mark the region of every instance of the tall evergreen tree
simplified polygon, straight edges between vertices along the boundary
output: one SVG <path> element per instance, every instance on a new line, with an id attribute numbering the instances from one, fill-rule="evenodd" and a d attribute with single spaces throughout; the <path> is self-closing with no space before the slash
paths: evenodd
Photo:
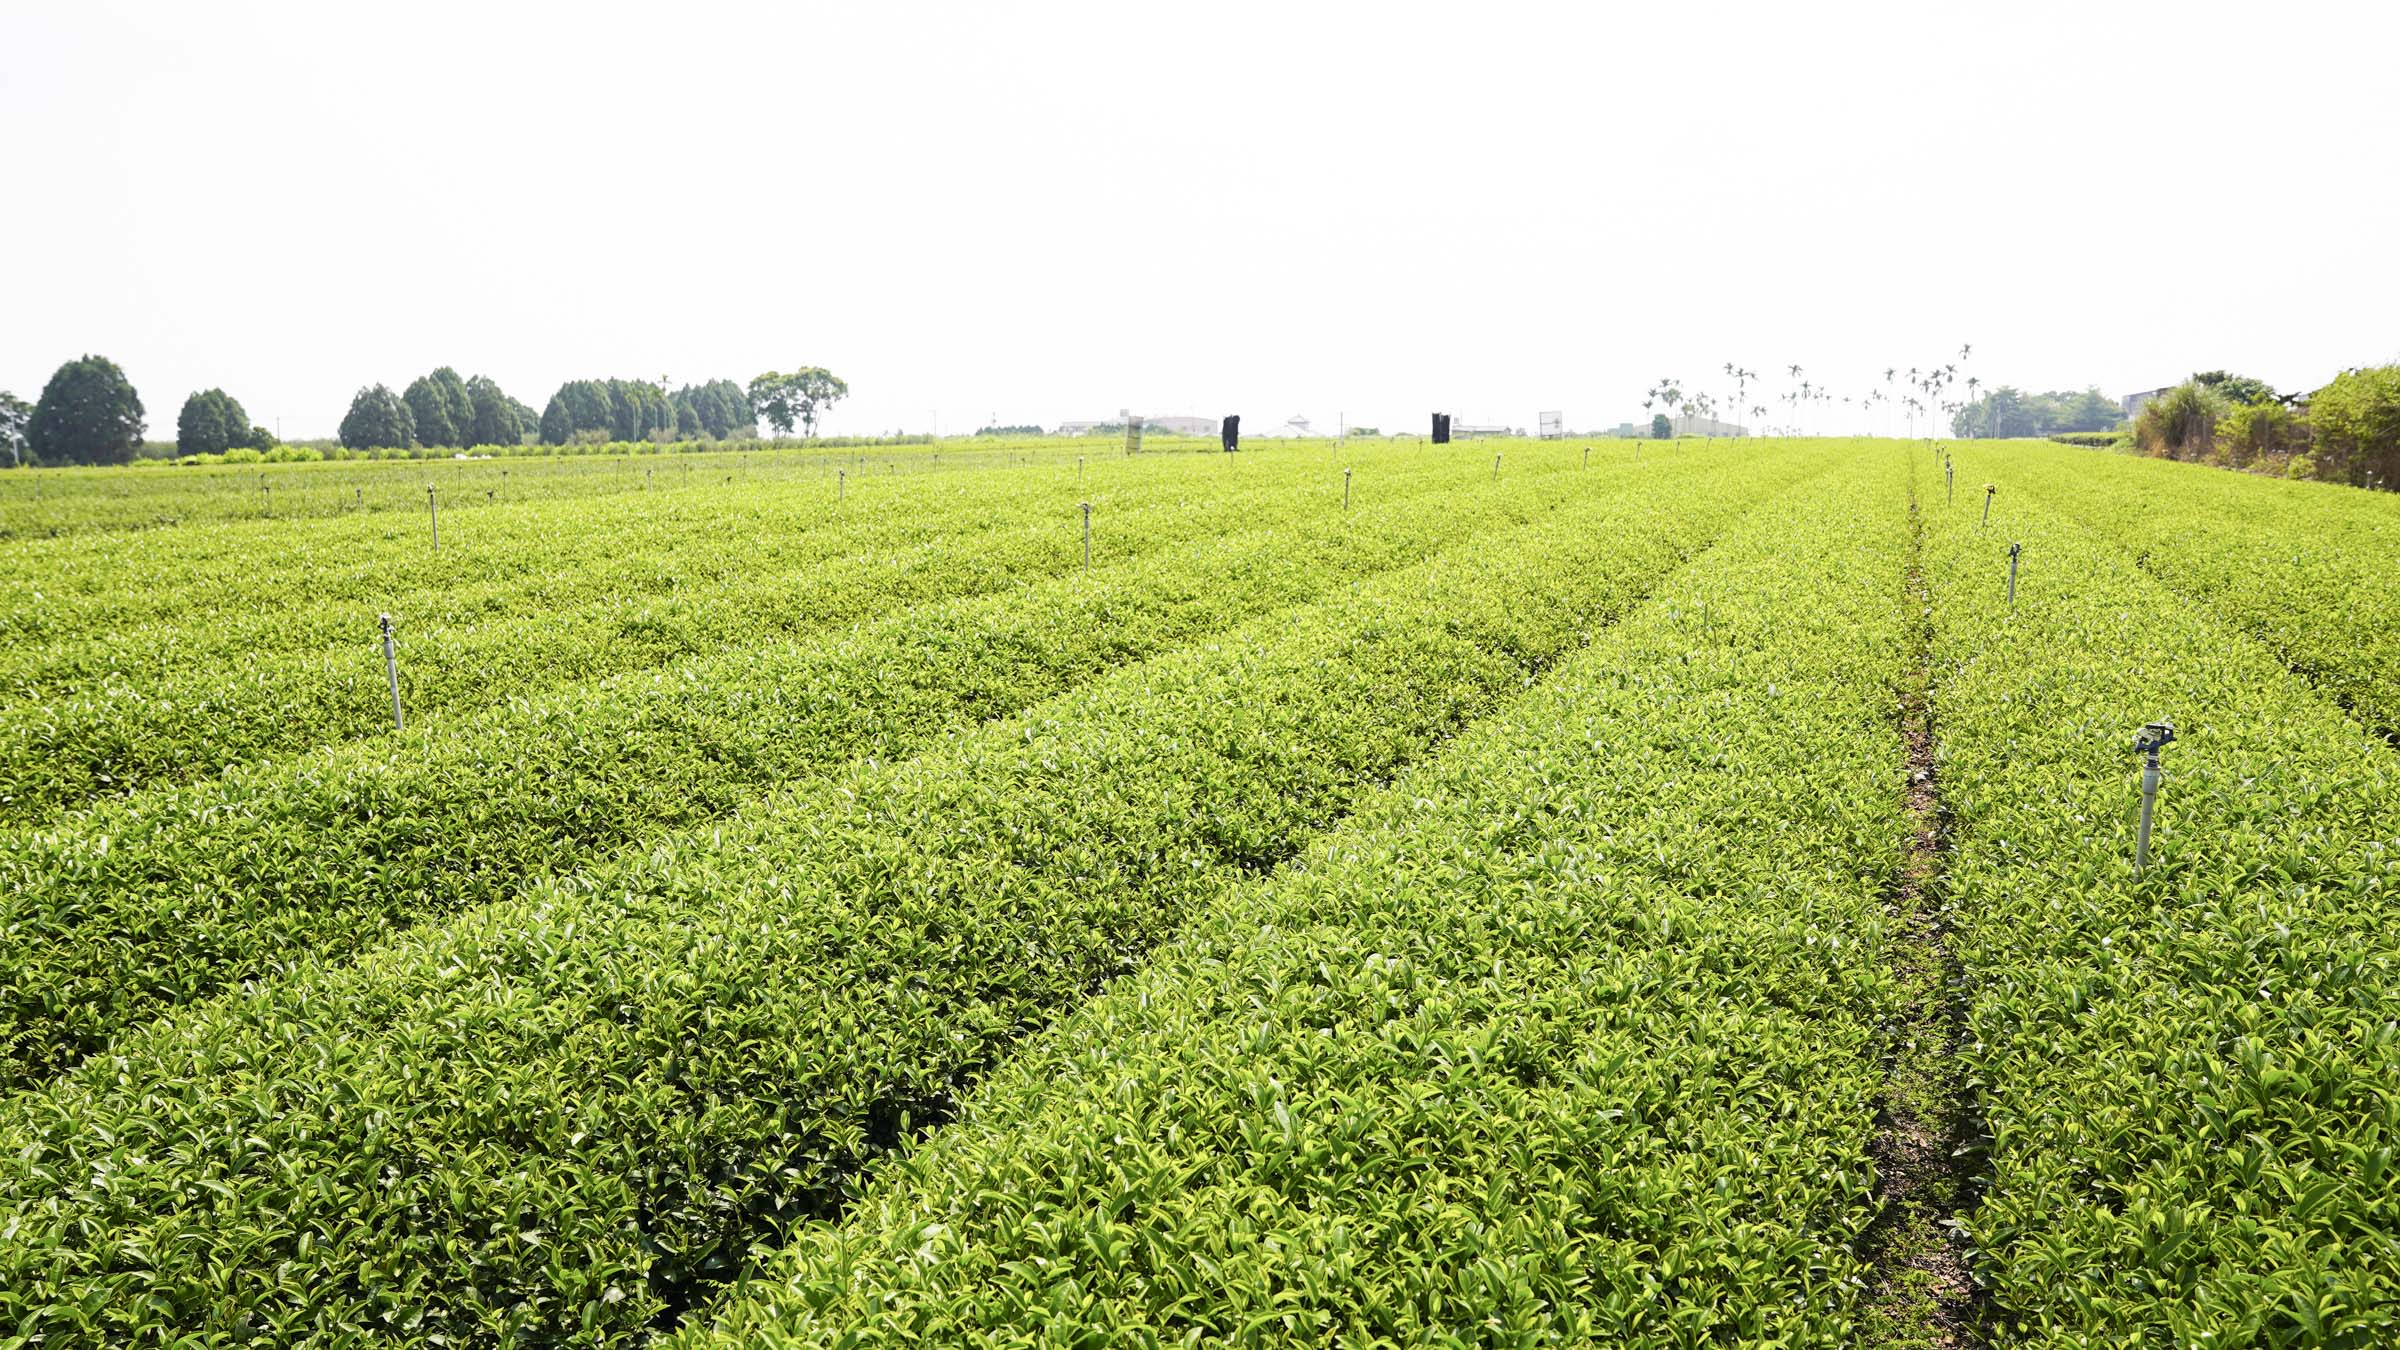
<path id="1" fill-rule="evenodd" d="M 177 447 L 178 455 L 219 454 L 233 447 L 252 445 L 253 431 L 246 413 L 240 404 L 219 388 L 195 392 L 187 398 L 178 416 Z"/>
<path id="2" fill-rule="evenodd" d="M 459 444 L 463 428 L 452 420 L 449 400 L 430 375 L 411 381 L 402 396 L 411 414 L 415 438 L 425 446 L 451 446 Z"/>
<path id="3" fill-rule="evenodd" d="M 339 427 L 341 442 L 349 449 L 407 448 L 415 438 L 414 420 L 408 404 L 386 386 L 380 384 L 359 390 Z"/>
<path id="4" fill-rule="evenodd" d="M 471 444 L 481 446 L 507 446 L 522 442 L 522 426 L 518 419 L 516 404 L 503 393 L 493 380 L 478 375 L 465 383 L 472 409 Z"/>
<path id="5" fill-rule="evenodd" d="M 449 424 L 453 431 L 452 438 L 440 443 L 450 445 L 465 445 L 470 438 L 474 416 L 473 400 L 466 383 L 454 368 L 442 365 L 426 377 L 440 393 Z M 423 439 L 420 427 L 420 443 L 433 444 Z"/>
<path id="6" fill-rule="evenodd" d="M 572 440 L 575 429 L 574 421 L 563 392 L 552 396 L 540 417 L 539 425 L 541 441 L 545 444 L 554 446 L 566 444 Z"/>

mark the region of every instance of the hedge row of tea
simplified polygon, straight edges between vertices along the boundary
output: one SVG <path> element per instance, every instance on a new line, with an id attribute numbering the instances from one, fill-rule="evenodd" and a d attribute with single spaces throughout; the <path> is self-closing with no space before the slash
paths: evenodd
<path id="1" fill-rule="evenodd" d="M 2023 485 L 2046 504 L 2090 526 L 2180 596 L 2219 614 L 2272 650 L 2287 665 L 2310 678 L 2365 724 L 2400 743 L 2400 499 L 2328 484 L 2292 483 L 2228 474 L 2203 466 L 2105 456 L 2080 461 L 2072 452 L 2046 450 L 2020 455 L 2012 451 L 1996 466 L 2001 482 Z"/>
<path id="2" fill-rule="evenodd" d="M 1644 476 L 1598 472 L 1436 487 L 1348 512 L 1279 483 L 1271 493 L 1233 492 L 1212 503 L 1159 505 L 1153 533 L 1115 544 L 1110 567 L 906 608 L 838 633 L 687 658 L 647 672 L 554 690 L 471 718 L 231 772 L 210 782 L 148 794 L 0 842 L 0 1082 L 22 1084 L 102 1047 L 117 1030 L 157 1011 L 308 957 L 353 952 L 402 923 L 504 897 L 536 873 L 585 866 L 658 831 L 722 815 L 785 780 L 860 757 L 906 757 L 947 732 L 1011 712 L 1123 663 L 1164 652 L 1272 608 L 1299 603 L 1487 530 L 1504 529 L 1567 505 L 1762 491 L 1789 467 L 1731 470 L 1697 455 Z M 987 534 L 974 551 L 1038 575 L 1060 549 L 1032 526 L 1015 555 Z M 1233 512 L 1251 527 L 1175 544 Z"/>
<path id="3" fill-rule="evenodd" d="M 2085 527 L 2122 496 L 2108 477 L 2081 492 L 2059 484 L 2005 507 L 1988 532 L 1965 510 L 1936 515 L 1927 550 L 1936 635 L 1940 781 L 1955 823 L 1948 882 L 1969 996 L 1965 1065 L 1990 1132 L 1989 1191 L 1970 1222 L 2004 1343 L 2367 1346 L 2400 1341 L 2400 754 L 2231 625 L 2196 608 L 2137 564 L 2115 528 Z M 2174 721 L 2154 867 L 2133 873 L 2134 729 L 2163 715 Z M 2275 615 L 2228 594 L 2229 613 L 2328 646 L 2361 616 L 2294 605 Z M 2251 561 L 2337 548 L 2342 530 L 2294 527 Z M 2226 511 L 2215 547 L 2259 550 L 2263 515 Z M 2028 561 L 2014 612 L 2005 604 L 2004 549 L 2022 540 Z M 2178 559 L 2212 546 L 2202 535 L 2173 543 Z M 2278 485 L 2310 503 L 2337 488 Z M 2176 493 L 2191 474 L 2157 474 Z"/>
<path id="4" fill-rule="evenodd" d="M 1892 1336 L 1873 1144 L 1924 950 L 1888 912 L 1908 822 L 1896 685 L 1928 658 L 1946 835 L 1939 895 L 1964 1031 L 1955 1069 L 1981 1127 L 1963 1225 L 1987 1344 L 2375 1345 L 2400 1340 L 2400 1014 L 2390 512 L 2368 497 L 2033 445 L 1959 446 L 1956 501 L 1929 446 L 1886 443 L 1697 447 L 1523 446 L 1369 451 L 1043 463 L 851 485 L 838 508 L 820 479 L 490 505 L 433 555 L 397 514 L 65 534 L 27 545 L 43 566 L 0 580 L 10 781 L 41 783 L 0 827 L 0 1345 L 919 1344 L 1861 1344 Z M 2155 866 L 2131 873 L 2135 727 L 2175 720 Z M 410 730 L 352 729 L 384 696 L 367 615 L 402 612 Z M 259 713 L 208 704 L 176 650 L 243 668 Z M 1075 501 L 1101 503 L 1087 574 Z M 2008 542 L 2026 545 L 2016 606 L 2006 600 Z"/>
<path id="5" fill-rule="evenodd" d="M 1867 1141 L 1882 1074 L 1878 1023 L 1893 1011 L 1883 902 L 1903 834 L 1893 683 L 1902 672 L 1903 467 L 1883 458 L 1749 522 L 1541 686 L 1393 785 L 1278 875 L 1226 892 L 1147 966 L 1033 1042 L 985 1086 L 966 1115 L 871 1185 L 840 1223 L 802 1233 L 691 1345 L 1577 1345 L 1854 1344 L 1869 1270 L 1855 1248 L 1873 1212 Z"/>
<path id="6" fill-rule="evenodd" d="M 1072 479 L 1016 473 L 878 486 L 839 506 L 821 484 L 756 493 L 733 509 L 612 510 L 587 516 L 583 504 L 526 507 L 501 539 L 458 539 L 435 554 L 424 531 L 364 540 L 359 529 L 322 528 L 316 549 L 340 551 L 342 566 L 318 570 L 308 553 L 288 552 L 280 570 L 195 578 L 191 571 L 225 572 L 222 560 L 169 562 L 145 583 L 185 598 L 181 614 L 117 588 L 45 606 L 68 641 L 20 640 L 1 661 L 0 824 L 36 821 L 101 798 L 211 775 L 236 765 L 390 731 L 392 715 L 376 615 L 398 615 L 403 707 L 418 720 L 473 709 L 687 656 L 777 643 L 922 601 L 1001 590 L 1081 567 L 1081 515 Z M 1269 463 L 1212 493 L 1192 494 L 1188 477 L 1146 462 L 1095 474 L 1082 491 L 1096 511 L 1095 566 L 1262 520 L 1320 520 L 1339 511 L 1339 480 L 1321 464 Z M 1371 503 L 1403 498 L 1460 475 L 1423 456 L 1374 466 Z M 200 614 L 195 596 L 222 597 Z"/>
<path id="7" fill-rule="evenodd" d="M 1246 877 L 1271 871 L 1391 775 L 1525 689 L 1748 507 L 1825 457 L 1802 452 L 1751 465 L 1708 456 L 1633 493 L 1564 500 L 1521 527 L 1493 531 L 1074 688 L 1020 714 L 941 738 L 910 760 L 861 759 L 785 785 L 722 825 L 686 832 L 438 923 L 422 923 L 354 961 L 306 962 L 120 1037 L 107 1055 L 8 1103 L 0 1118 L 0 1324 L 36 1334 L 152 1343 L 397 1339 L 411 1343 L 633 1341 L 743 1267 L 758 1245 L 840 1206 L 864 1164 L 948 1113 L 959 1090 Z"/>
<path id="8" fill-rule="evenodd" d="M 378 461 L 189 465 L 144 461 L 121 468 L 48 468 L 28 473 L 0 473 L 0 540 L 35 550 L 83 537 L 194 527 L 244 529 L 256 524 L 289 524 L 334 517 L 424 517 L 426 486 L 436 486 L 444 508 L 472 517 L 488 507 L 547 500 L 594 503 L 686 489 L 742 494 L 778 482 L 821 479 L 829 485 L 839 470 L 853 482 L 998 466 L 1073 466 L 1076 458 L 1122 457 L 1123 438 L 957 438 L 939 442 L 855 443 L 827 440 L 726 450 L 702 443 L 580 446 L 506 457 L 398 457 Z M 1216 449 L 1216 439 L 1146 437 L 1143 454 L 1156 457 Z"/>

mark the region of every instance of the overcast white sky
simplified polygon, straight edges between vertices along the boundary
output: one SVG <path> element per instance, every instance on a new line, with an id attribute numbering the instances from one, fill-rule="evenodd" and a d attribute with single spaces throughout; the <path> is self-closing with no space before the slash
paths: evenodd
<path id="1" fill-rule="evenodd" d="M 59 361 L 98 351 L 127 368 L 162 439 L 189 390 L 221 385 L 288 437 L 330 434 L 355 389 L 447 365 L 490 375 L 537 409 L 562 379 L 614 375 L 694 380 L 820 363 L 853 384 L 825 429 L 845 433 L 1182 411 L 1417 428 L 1430 408 L 1519 426 L 1556 407 L 1579 429 L 1631 418 L 1662 375 L 1717 390 L 1725 362 L 1862 391 L 1886 367 L 1938 363 L 1973 343 L 1970 374 L 2029 387 L 2147 388 L 2219 365 L 2305 389 L 2346 366 L 2400 359 L 2400 4 L 2169 4 L 1093 4 L 148 3 L 0 0 L 1 387 L 31 399 Z"/>

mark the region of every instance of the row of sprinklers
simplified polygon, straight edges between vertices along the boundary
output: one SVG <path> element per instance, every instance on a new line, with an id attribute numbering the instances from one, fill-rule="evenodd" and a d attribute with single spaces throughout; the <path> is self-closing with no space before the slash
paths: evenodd
<path id="1" fill-rule="evenodd" d="M 2134 862 L 2137 877 L 2146 873 L 2149 865 L 2156 808 L 2163 783 L 2162 750 L 2177 739 L 2173 723 L 2164 718 L 2146 724 L 2134 735 L 2133 752 L 2142 758 Z M 2008 545 L 2006 593 L 2008 609 L 2014 611 L 2022 549 L 2021 541 L 2013 541 Z M 1955 505 L 1956 467 L 1947 447 L 1936 443 L 1932 449 L 1942 464 L 1946 505 Z M 1988 531 L 1997 485 L 1988 481 L 1982 486 L 1983 498 L 1979 527 Z"/>

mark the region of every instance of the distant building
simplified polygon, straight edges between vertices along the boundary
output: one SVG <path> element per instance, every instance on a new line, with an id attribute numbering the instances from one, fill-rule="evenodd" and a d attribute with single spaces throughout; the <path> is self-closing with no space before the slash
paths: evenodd
<path id="1" fill-rule="evenodd" d="M 1220 431 L 1220 419 L 1210 417 L 1176 415 L 1141 418 L 1144 432 L 1168 435 L 1199 436 L 1214 436 Z M 1062 436 L 1084 436 L 1121 430 L 1125 424 L 1125 417 L 1121 415 L 1115 419 L 1104 421 L 1072 421 L 1060 423 L 1055 434 Z"/>
<path id="2" fill-rule="evenodd" d="M 2128 420 L 2135 418 L 2142 407 L 2170 392 L 2174 386 L 2170 386 L 2122 396 L 2120 403 L 2123 417 Z"/>
<path id="3" fill-rule="evenodd" d="M 1695 416 L 1669 418 L 1672 435 L 1698 437 L 1744 437 L 1750 434 L 1746 427 Z M 1634 439 L 1650 439 L 1653 434 L 1653 424 L 1647 420 L 1639 423 L 1628 422 L 1619 424 L 1609 435 L 1619 438 Z"/>

